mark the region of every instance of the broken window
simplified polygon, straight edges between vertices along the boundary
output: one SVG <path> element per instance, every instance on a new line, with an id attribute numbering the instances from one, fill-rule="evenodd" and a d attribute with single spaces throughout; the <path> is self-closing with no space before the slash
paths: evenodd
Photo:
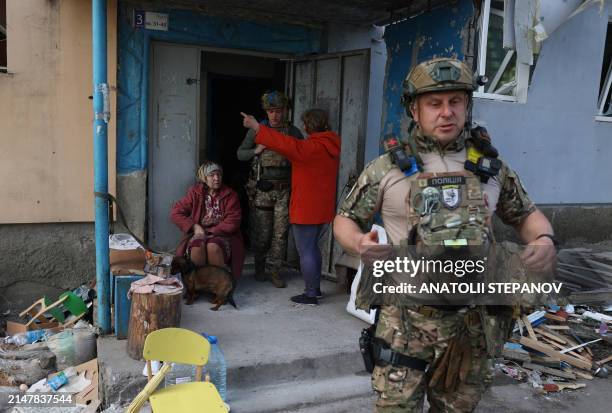
<path id="1" fill-rule="evenodd" d="M 475 96 L 503 100 L 525 102 L 526 98 L 526 92 L 529 80 L 530 68 L 536 66 L 518 62 L 515 42 L 514 13 L 514 1 L 492 0 L 482 0 L 482 6 L 479 30 L 478 65 L 478 74 L 487 77 L 487 83 L 479 88 Z"/>
<path id="2" fill-rule="evenodd" d="M 612 93 L 611 89 L 612 81 L 612 22 L 608 22 L 607 34 L 606 38 L 601 75 L 598 104 L 598 115 L 601 116 L 612 117 L 612 110 L 611 97 Z"/>
<path id="3" fill-rule="evenodd" d="M 7 49 L 6 12 L 6 0 L 0 0 L 0 72 L 7 72 Z"/>

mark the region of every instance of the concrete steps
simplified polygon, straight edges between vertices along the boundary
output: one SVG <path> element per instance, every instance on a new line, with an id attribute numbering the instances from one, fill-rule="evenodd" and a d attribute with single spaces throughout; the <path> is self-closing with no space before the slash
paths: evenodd
<path id="1" fill-rule="evenodd" d="M 239 282 L 235 297 L 238 307 L 224 306 L 217 312 L 209 311 L 210 304 L 201 297 L 193 306 L 182 306 L 181 327 L 218 336 L 228 367 L 229 402 L 233 412 L 244 413 L 297 411 L 305 412 L 312 408 L 346 402 L 352 399 L 372 396 L 369 376 L 358 372 L 363 371 L 363 363 L 358 348 L 358 338 L 364 323 L 346 313 L 345 308 L 348 297 L 343 293 L 336 293 L 336 284 L 325 281 L 322 286 L 325 297 L 317 307 L 294 305 L 288 298 L 302 292 L 303 282 L 300 278 L 288 276 L 288 289 L 276 289 L 269 283 L 255 282 L 251 275 L 247 274 Z M 104 405 L 126 405 L 145 384 L 146 378 L 142 376 L 143 362 L 132 360 L 125 353 L 126 341 L 117 341 L 112 336 L 98 340 L 98 356 L 101 374 Z M 369 412 L 373 403 L 368 402 Z"/>
<path id="2" fill-rule="evenodd" d="M 242 388 L 230 392 L 229 401 L 232 413 L 263 413 L 286 412 L 332 412 L 337 413 L 341 411 L 340 406 L 344 405 L 347 411 L 355 412 L 355 405 L 365 405 L 365 411 L 372 412 L 373 399 L 369 375 L 350 375 L 325 379 L 305 380 L 298 380 L 281 384 L 263 386 L 251 388 Z"/>

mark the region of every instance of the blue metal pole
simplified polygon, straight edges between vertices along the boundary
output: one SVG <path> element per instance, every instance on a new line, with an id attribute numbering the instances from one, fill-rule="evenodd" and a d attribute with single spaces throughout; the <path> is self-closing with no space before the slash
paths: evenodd
<path id="1" fill-rule="evenodd" d="M 109 242 L 108 200 L 103 195 L 108 193 L 108 147 L 107 136 L 108 122 L 110 118 L 109 99 L 109 90 L 107 82 L 107 0 L 92 0 L 92 46 L 93 68 L 93 107 L 94 111 L 93 132 L 94 166 L 95 216 L 96 279 L 97 299 L 97 323 L 104 335 L 110 333 L 111 327 L 110 305 Z"/>

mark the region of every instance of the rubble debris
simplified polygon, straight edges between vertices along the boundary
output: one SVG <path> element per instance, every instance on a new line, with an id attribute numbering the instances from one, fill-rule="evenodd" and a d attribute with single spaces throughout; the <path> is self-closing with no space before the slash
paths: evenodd
<path id="1" fill-rule="evenodd" d="M 44 344 L 28 344 L 19 347 L 8 345 L 0 345 L 0 379 L 0 385 L 17 386 L 21 384 L 31 385 L 51 373 L 55 371 L 55 367 L 56 355 Z"/>
<path id="2" fill-rule="evenodd" d="M 609 371 L 604 364 L 612 362 L 612 339 L 612 316 L 608 314 L 612 308 L 596 308 L 574 303 L 561 306 L 552 305 L 544 309 L 540 309 L 518 319 L 511 338 L 504 346 L 502 352 L 503 362 L 496 364 L 497 370 L 517 380 L 530 382 L 536 394 L 543 394 L 584 388 L 591 379 L 608 377 Z"/>
<path id="3" fill-rule="evenodd" d="M 543 384 L 543 389 L 547 392 L 556 392 L 560 391 L 564 389 L 578 389 L 586 387 L 586 384 L 582 383 L 545 383 L 547 384 Z"/>

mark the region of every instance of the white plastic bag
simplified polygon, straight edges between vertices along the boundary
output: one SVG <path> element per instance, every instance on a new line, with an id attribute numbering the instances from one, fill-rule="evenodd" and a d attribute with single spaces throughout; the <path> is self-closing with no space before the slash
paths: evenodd
<path id="1" fill-rule="evenodd" d="M 360 280 L 363 267 L 363 263 L 360 262 L 359 268 L 355 276 L 352 284 L 350 297 L 346 307 L 347 312 L 352 315 L 370 324 L 373 324 L 375 320 L 376 310 L 372 310 L 368 311 L 357 309 L 355 305 L 356 295 L 357 290 Z M 371 230 L 376 231 L 378 235 L 378 240 L 379 244 L 388 244 L 386 233 L 383 227 L 373 224 Z"/>

